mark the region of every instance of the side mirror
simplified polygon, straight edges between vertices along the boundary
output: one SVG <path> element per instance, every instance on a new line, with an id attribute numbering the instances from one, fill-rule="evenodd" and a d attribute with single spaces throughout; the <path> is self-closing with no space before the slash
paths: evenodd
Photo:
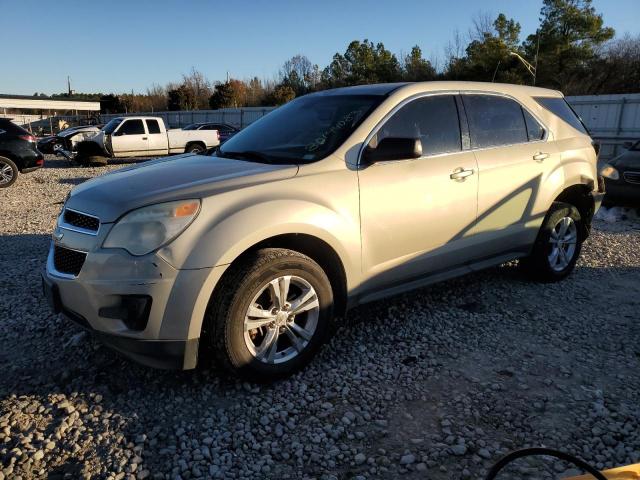
<path id="1" fill-rule="evenodd" d="M 400 160 L 407 159 L 414 159 L 422 156 L 422 144 L 420 139 L 416 138 L 408 138 L 386 137 L 380 141 L 375 148 L 368 145 L 364 150 L 362 159 L 365 163 L 370 164 L 382 161 Z"/>

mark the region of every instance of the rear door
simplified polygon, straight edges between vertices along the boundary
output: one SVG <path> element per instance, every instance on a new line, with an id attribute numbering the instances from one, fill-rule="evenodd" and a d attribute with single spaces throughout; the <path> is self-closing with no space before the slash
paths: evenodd
<path id="1" fill-rule="evenodd" d="M 547 142 L 547 130 L 531 112 L 512 98 L 495 94 L 462 94 L 469 126 L 471 146 L 477 159 L 479 174 L 478 207 L 478 220 L 472 231 L 478 238 L 478 257 L 490 257 L 501 253 L 526 252 L 535 240 L 538 230 L 546 211 L 540 204 L 542 186 L 559 161 L 553 142 Z"/>
<path id="2" fill-rule="evenodd" d="M 163 132 L 157 119 L 145 119 L 148 135 L 148 155 L 162 155 L 168 153 L 168 141 L 166 133 Z"/>
<path id="3" fill-rule="evenodd" d="M 144 123 L 142 119 L 125 119 L 112 136 L 111 143 L 114 157 L 121 157 L 144 156 L 148 155 L 148 135 Z"/>

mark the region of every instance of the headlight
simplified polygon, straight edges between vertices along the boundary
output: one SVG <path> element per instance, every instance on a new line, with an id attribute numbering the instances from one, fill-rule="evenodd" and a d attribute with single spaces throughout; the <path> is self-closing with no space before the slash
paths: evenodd
<path id="1" fill-rule="evenodd" d="M 200 209 L 200 200 L 184 200 L 153 205 L 133 210 L 120 219 L 109 233 L 103 244 L 103 248 L 122 248 L 134 255 L 144 255 L 153 251 L 170 242 L 183 232 L 196 217 Z"/>
<path id="2" fill-rule="evenodd" d="M 612 180 L 617 180 L 620 178 L 619 173 L 616 168 L 609 164 L 605 164 L 601 169 L 600 171 L 600 175 L 606 178 L 608 178 Z"/>

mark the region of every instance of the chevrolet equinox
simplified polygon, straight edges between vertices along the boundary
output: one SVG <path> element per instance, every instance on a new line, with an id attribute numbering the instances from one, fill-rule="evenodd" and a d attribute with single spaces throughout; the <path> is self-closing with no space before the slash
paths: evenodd
<path id="1" fill-rule="evenodd" d="M 201 363 L 218 362 L 237 374 L 265 381 L 287 376 L 308 363 L 328 336 L 332 321 L 354 306 L 516 259 L 529 276 L 548 283 L 565 278 L 574 268 L 603 195 L 603 182 L 596 169 L 596 153 L 586 129 L 560 92 L 532 87 L 464 82 L 429 82 L 358 86 L 324 91 L 300 97 L 277 109 L 241 131 L 211 155 L 192 154 L 160 159 L 113 172 L 78 185 L 69 195 L 58 218 L 43 278 L 44 291 L 52 306 L 115 349 L 140 362 L 156 367 L 190 369 Z"/>

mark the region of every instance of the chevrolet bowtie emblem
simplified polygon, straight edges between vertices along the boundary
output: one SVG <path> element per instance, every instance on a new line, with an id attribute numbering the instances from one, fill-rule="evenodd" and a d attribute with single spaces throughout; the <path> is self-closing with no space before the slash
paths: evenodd
<path id="1" fill-rule="evenodd" d="M 54 239 L 54 240 L 59 241 L 63 238 L 64 234 L 64 233 L 57 230 L 55 231 L 54 231 L 52 235 Z"/>

